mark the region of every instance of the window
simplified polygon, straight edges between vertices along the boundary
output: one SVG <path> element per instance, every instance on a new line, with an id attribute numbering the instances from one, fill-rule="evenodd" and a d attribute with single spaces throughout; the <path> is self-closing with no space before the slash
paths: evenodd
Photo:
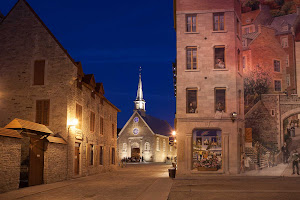
<path id="1" fill-rule="evenodd" d="M 50 100 L 37 100 L 36 103 L 36 123 L 45 124 L 43 125 L 49 126 L 49 122 L 50 106 Z"/>
<path id="2" fill-rule="evenodd" d="M 290 74 L 287 74 L 286 76 L 286 80 L 287 86 L 291 86 L 290 81 Z"/>
<path id="3" fill-rule="evenodd" d="M 123 143 L 122 151 L 125 152 L 127 152 L 127 143 Z"/>
<path id="4" fill-rule="evenodd" d="M 282 37 L 281 40 L 281 45 L 283 48 L 287 48 L 288 46 L 288 37 Z"/>
<path id="5" fill-rule="evenodd" d="M 82 125 L 82 106 L 81 106 L 77 104 L 76 105 L 76 117 L 78 121 L 78 125 L 77 123 L 76 128 L 81 129 Z"/>
<path id="6" fill-rule="evenodd" d="M 237 61 L 238 71 L 240 71 L 240 51 L 238 48 L 237 53 Z"/>
<path id="7" fill-rule="evenodd" d="M 144 150 L 146 151 L 150 151 L 150 144 L 151 143 L 147 142 L 145 144 L 145 149 Z"/>
<path id="8" fill-rule="evenodd" d="M 100 104 L 103 105 L 104 104 L 104 100 L 101 96 L 100 98 Z"/>
<path id="9" fill-rule="evenodd" d="M 94 132 L 95 130 L 95 113 L 94 112 L 90 112 L 90 132 Z"/>
<path id="10" fill-rule="evenodd" d="M 114 138 L 115 132 L 115 128 L 113 123 L 112 125 L 112 138 Z"/>
<path id="11" fill-rule="evenodd" d="M 197 89 L 187 89 L 187 97 L 186 101 L 187 105 L 186 104 L 187 109 L 186 112 L 189 113 L 196 113 L 197 107 Z"/>
<path id="12" fill-rule="evenodd" d="M 243 69 L 247 68 L 246 67 L 246 56 L 243 56 L 242 60 L 243 64 Z"/>
<path id="13" fill-rule="evenodd" d="M 271 116 L 275 116 L 275 110 L 273 109 L 271 109 Z"/>
<path id="14" fill-rule="evenodd" d="M 156 140 L 156 150 L 159 151 L 160 151 L 160 139 L 158 137 Z"/>
<path id="15" fill-rule="evenodd" d="M 289 67 L 289 54 L 286 59 L 286 67 Z"/>
<path id="16" fill-rule="evenodd" d="M 100 146 L 99 153 L 99 164 L 102 165 L 103 165 L 103 146 Z"/>
<path id="17" fill-rule="evenodd" d="M 34 80 L 33 84 L 36 85 L 44 85 L 45 68 L 45 60 L 36 60 L 34 64 Z"/>
<path id="18" fill-rule="evenodd" d="M 100 134 L 103 135 L 104 133 L 104 118 L 102 117 L 100 117 Z"/>
<path id="19" fill-rule="evenodd" d="M 214 47 L 215 57 L 215 67 L 213 68 L 218 69 L 224 69 L 226 68 L 225 63 L 225 46 L 216 46 Z"/>
<path id="20" fill-rule="evenodd" d="M 274 85 L 275 91 L 276 91 L 280 92 L 281 90 L 281 81 L 280 80 L 276 80 L 274 81 Z"/>
<path id="21" fill-rule="evenodd" d="M 216 88 L 215 91 L 215 109 L 216 111 L 225 112 L 226 110 L 226 104 L 225 100 L 226 90 L 225 88 Z"/>
<path id="22" fill-rule="evenodd" d="M 163 151 L 166 151 L 166 141 L 167 140 L 163 139 Z"/>
<path id="23" fill-rule="evenodd" d="M 280 61 L 278 60 L 274 60 L 274 71 L 276 72 L 280 72 Z"/>
<path id="24" fill-rule="evenodd" d="M 196 32 L 196 22 L 197 24 L 196 20 L 197 22 L 196 17 L 196 15 L 187 15 L 186 18 L 186 32 Z"/>
<path id="25" fill-rule="evenodd" d="M 115 162 L 115 148 L 112 148 L 111 160 L 111 164 L 113 164 L 114 166 Z"/>
<path id="26" fill-rule="evenodd" d="M 248 27 L 244 28 L 245 35 L 246 34 L 250 33 L 250 27 Z"/>
<path id="27" fill-rule="evenodd" d="M 197 47 L 187 47 L 186 54 L 186 59 L 187 65 L 186 69 L 189 70 L 196 70 L 197 68 Z"/>
<path id="28" fill-rule="evenodd" d="M 90 144 L 90 165 L 93 165 L 94 163 L 94 145 Z"/>
<path id="29" fill-rule="evenodd" d="M 214 13 L 213 16 L 213 20 L 214 26 L 213 30 L 216 31 L 220 31 L 224 30 L 225 24 L 224 13 Z"/>

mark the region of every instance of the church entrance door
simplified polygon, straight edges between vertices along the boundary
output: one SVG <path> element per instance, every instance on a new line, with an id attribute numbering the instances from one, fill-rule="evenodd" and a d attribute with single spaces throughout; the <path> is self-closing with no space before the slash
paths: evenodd
<path id="1" fill-rule="evenodd" d="M 140 148 L 132 148 L 131 153 L 131 158 L 135 160 L 135 161 L 139 161 L 140 157 Z"/>

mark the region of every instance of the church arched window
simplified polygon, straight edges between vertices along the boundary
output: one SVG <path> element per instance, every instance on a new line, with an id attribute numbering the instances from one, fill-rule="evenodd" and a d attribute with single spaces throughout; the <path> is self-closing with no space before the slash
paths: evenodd
<path id="1" fill-rule="evenodd" d="M 164 138 L 163 143 L 163 151 L 166 151 L 166 140 Z"/>
<path id="2" fill-rule="evenodd" d="M 156 150 L 159 151 L 160 151 L 160 140 L 157 136 L 156 143 Z"/>
<path id="3" fill-rule="evenodd" d="M 150 144 L 151 143 L 147 142 L 146 141 L 144 150 L 146 151 L 150 151 Z"/>

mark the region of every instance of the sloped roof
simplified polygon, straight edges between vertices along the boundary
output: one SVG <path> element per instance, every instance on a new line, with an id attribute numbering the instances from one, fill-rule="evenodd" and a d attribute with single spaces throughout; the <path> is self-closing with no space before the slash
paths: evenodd
<path id="1" fill-rule="evenodd" d="M 295 23 L 297 18 L 297 14 L 295 13 L 291 14 L 277 17 L 274 18 L 270 26 L 271 27 L 275 29 L 277 34 L 287 33 L 291 31 L 290 30 L 288 31 L 283 31 L 282 28 L 283 26 L 290 25 L 291 27 L 294 26 Z"/>
<path id="2" fill-rule="evenodd" d="M 0 136 L 10 137 L 17 138 L 23 138 L 18 131 L 10 129 L 2 128 L 0 128 Z"/>
<path id="3" fill-rule="evenodd" d="M 151 116 L 147 114 L 144 116 L 140 115 L 152 130 L 155 134 L 157 134 L 169 137 L 171 134 L 173 130 L 172 128 L 167 121 L 159 119 L 155 117 Z"/>
<path id="4" fill-rule="evenodd" d="M 249 11 L 251 12 L 242 13 L 242 25 L 247 25 L 252 24 L 252 23 L 257 17 L 261 11 L 258 9 L 259 10 Z"/>
<path id="5" fill-rule="evenodd" d="M 101 94 L 104 95 L 105 93 L 103 83 L 96 83 L 96 87 L 95 90 Z"/>
<path id="6" fill-rule="evenodd" d="M 52 136 L 48 136 L 47 139 L 50 143 L 51 143 L 66 144 L 68 143 L 63 139 L 64 138 Z"/>
<path id="7" fill-rule="evenodd" d="M 94 74 L 86 74 L 85 76 L 84 74 L 83 80 L 84 82 L 92 86 L 92 87 L 96 87 L 96 82 L 95 81 Z"/>
<path id="8" fill-rule="evenodd" d="M 54 133 L 45 126 L 46 125 L 36 123 L 29 121 L 16 118 L 15 119 L 5 126 L 4 128 L 9 129 L 20 129 L 24 130 L 35 131 L 48 134 L 52 134 Z"/>

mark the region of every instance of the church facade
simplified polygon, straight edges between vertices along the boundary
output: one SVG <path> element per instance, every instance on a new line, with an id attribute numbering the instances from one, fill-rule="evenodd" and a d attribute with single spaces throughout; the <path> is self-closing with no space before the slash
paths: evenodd
<path id="1" fill-rule="evenodd" d="M 144 161 L 149 162 L 165 162 L 172 159 L 176 156 L 176 151 L 175 147 L 169 145 L 169 136 L 171 136 L 173 130 L 171 126 L 165 121 L 146 114 L 145 106 L 146 102 L 143 98 L 141 75 L 140 73 L 137 95 L 135 102 L 134 100 L 135 107 L 134 112 L 122 129 L 119 134 L 118 143 L 118 150 L 120 159 L 127 158 L 137 161 L 143 158 Z"/>

